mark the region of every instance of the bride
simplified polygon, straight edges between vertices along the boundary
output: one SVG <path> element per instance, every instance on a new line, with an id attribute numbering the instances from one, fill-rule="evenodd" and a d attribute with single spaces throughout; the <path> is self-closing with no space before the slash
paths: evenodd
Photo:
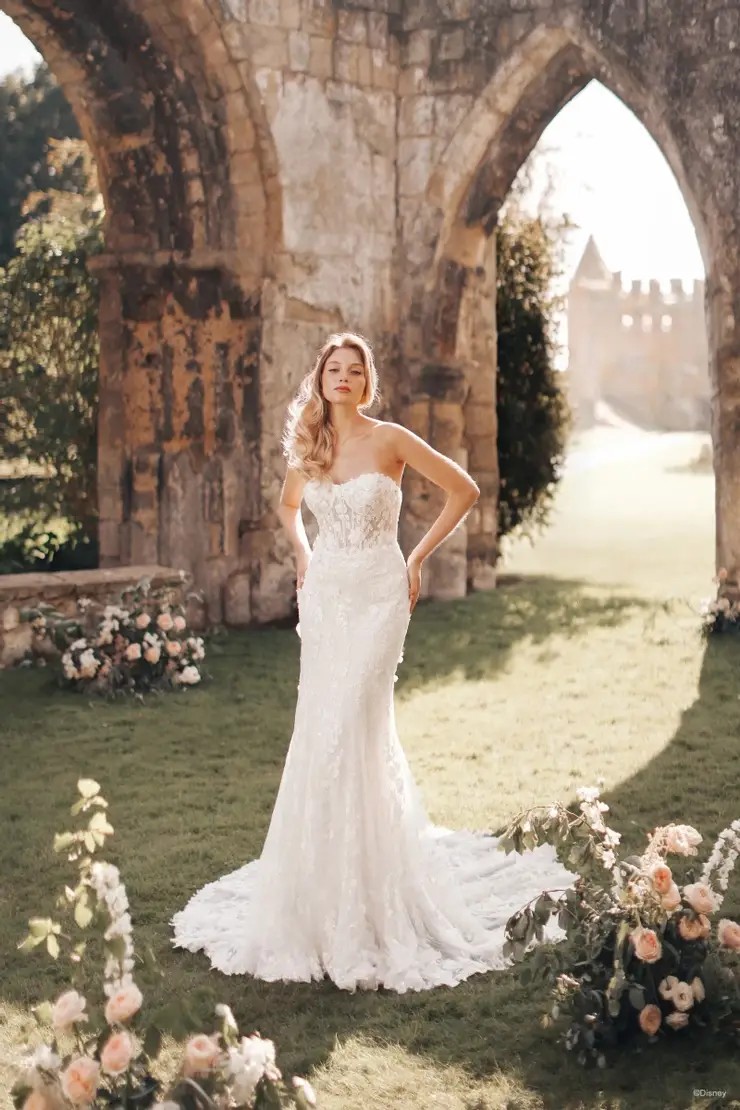
<path id="1" fill-rule="evenodd" d="M 462 468 L 402 426 L 365 415 L 377 395 L 377 375 L 371 348 L 360 334 L 331 334 L 290 406 L 283 441 L 288 464 L 278 512 L 296 553 L 300 674 L 293 732 L 262 855 L 200 889 L 172 919 L 175 946 L 206 952 L 213 967 L 227 974 L 248 974 L 264 980 L 309 981 L 327 976 L 343 990 L 388 988 L 398 992 L 454 985 L 475 973 L 503 967 L 504 927 L 508 917 L 547 886 L 570 885 L 571 879 L 547 844 L 525 855 L 500 851 L 496 837 L 434 826 L 428 818 L 397 735 L 393 699 L 394 681 L 411 615 L 419 596 L 424 561 L 459 524 L 479 496 L 478 487 Z M 397 539 L 402 475 L 407 464 L 447 492 L 446 504 L 434 523 L 405 560 Z M 303 499 L 318 523 L 318 536 L 311 550 L 299 510 Z"/>

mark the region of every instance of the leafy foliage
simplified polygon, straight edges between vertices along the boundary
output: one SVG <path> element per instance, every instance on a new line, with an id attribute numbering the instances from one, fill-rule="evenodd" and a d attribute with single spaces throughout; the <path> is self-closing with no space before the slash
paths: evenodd
<path id="1" fill-rule="evenodd" d="M 62 167 L 83 158 L 90 185 L 84 194 L 55 190 L 29 197 L 29 210 L 33 213 L 18 235 L 16 253 L 0 275 L 0 374 L 6 410 L 1 457 L 10 464 L 11 477 L 0 483 L 0 511 L 24 521 L 43 519 L 44 524 L 56 516 L 69 520 L 72 534 L 92 535 L 97 517 L 96 479 L 98 379 L 98 308 L 96 283 L 86 266 L 90 257 L 102 248 L 102 205 L 92 181 L 92 165 L 83 143 L 70 141 L 55 146 L 50 159 Z"/>
<path id="2" fill-rule="evenodd" d="M 507 211 L 497 233 L 497 311 L 498 379 L 497 392 L 498 444 L 500 475 L 499 534 L 503 537 L 518 528 L 526 534 L 545 526 L 557 483 L 560 477 L 570 416 L 554 364 L 555 345 L 552 336 L 553 315 L 559 303 L 550 290 L 556 272 L 558 227 L 541 217 L 528 218 L 515 207 Z"/>
<path id="3" fill-rule="evenodd" d="M 15 239 L 24 219 L 24 202 L 29 193 L 51 189 L 84 192 L 87 187 L 84 160 L 78 157 L 61 167 L 47 161 L 50 139 L 79 138 L 79 129 L 74 114 L 47 66 L 41 63 L 30 80 L 24 76 L 10 75 L 0 82 L 0 265 L 6 265 L 14 253 Z"/>

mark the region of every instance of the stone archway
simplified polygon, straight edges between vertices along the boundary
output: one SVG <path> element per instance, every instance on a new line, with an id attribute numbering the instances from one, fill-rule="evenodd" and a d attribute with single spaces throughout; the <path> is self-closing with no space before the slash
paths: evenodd
<path id="1" fill-rule="evenodd" d="M 491 586 L 495 580 L 498 475 L 496 446 L 495 289 L 495 251 L 491 241 L 500 209 L 518 169 L 556 113 L 592 79 L 597 78 L 628 105 L 655 138 L 679 182 L 698 235 L 707 273 L 706 293 L 717 483 L 717 564 L 736 568 L 740 559 L 740 533 L 732 503 L 740 486 L 740 459 L 735 432 L 739 370 L 731 291 L 738 284 L 727 240 L 727 214 L 718 209 L 711 170 L 701 149 L 664 109 L 661 90 L 642 83 L 623 59 L 575 26 L 537 26 L 518 41 L 469 105 L 429 179 L 424 198 L 424 221 L 434 256 L 425 285 L 409 295 L 416 302 L 410 317 L 419 321 L 421 341 L 412 333 L 416 359 L 414 382 L 407 396 L 408 421 L 446 452 L 461 459 L 481 487 L 481 500 L 468 518 L 466 546 L 439 555 L 430 575 L 430 594 L 448 596 Z M 417 518 L 410 523 L 417 532 L 425 529 L 436 507 L 431 497 L 426 504 L 417 500 Z"/>
<path id="2" fill-rule="evenodd" d="M 248 621 L 250 559 L 244 541 L 259 527 L 262 509 L 259 496 L 261 295 L 272 249 L 280 237 L 280 208 L 274 157 L 259 94 L 247 64 L 231 57 L 219 23 L 204 0 L 150 4 L 119 0 L 100 5 L 93 0 L 2 0 L 0 7 L 13 18 L 46 58 L 74 109 L 97 163 L 106 209 L 105 252 L 92 260 L 100 285 L 100 397 L 98 475 L 101 565 L 176 565 L 189 571 L 204 594 L 209 620 Z"/>

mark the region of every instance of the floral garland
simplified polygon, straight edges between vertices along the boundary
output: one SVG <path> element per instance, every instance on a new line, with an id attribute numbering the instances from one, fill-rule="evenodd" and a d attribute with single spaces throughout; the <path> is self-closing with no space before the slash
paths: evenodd
<path id="1" fill-rule="evenodd" d="M 143 994 L 133 977 L 136 960 L 127 892 L 115 865 L 92 858 L 113 831 L 105 812 L 107 805 L 95 780 L 81 779 L 78 783 L 80 798 L 71 809 L 74 815 L 93 811 L 84 829 L 56 835 L 53 848 L 78 866 L 78 880 L 74 887 L 67 886 L 58 904 L 68 909 L 80 931 L 99 925 L 105 950 L 102 997 L 98 1005 L 88 1003 L 88 996 L 72 985 L 52 1003 L 46 1001 L 33 1009 L 40 1027 L 52 1026 L 51 1039 L 33 1047 L 23 1058 L 11 1096 L 17 1110 L 69 1110 L 77 1108 L 132 1110 L 136 1107 L 157 1110 L 224 1110 L 231 1108 L 264 1110 L 292 1105 L 304 1110 L 317 1105 L 316 1096 L 309 1082 L 296 1076 L 288 1086 L 276 1064 L 274 1043 L 256 1033 L 241 1037 L 232 1010 L 221 1003 L 215 1008 L 221 1027 L 210 1035 L 199 1031 L 187 1039 L 179 1074 L 162 1099 L 162 1084 L 150 1070 L 161 1049 L 163 1027 L 187 1035 L 190 1014 L 174 1000 L 146 1027 L 142 1027 Z M 71 942 L 59 923 L 49 918 L 31 918 L 28 935 L 18 948 L 25 953 L 43 945 L 53 958 L 59 958 L 62 943 Z M 86 940 L 71 945 L 69 956 L 77 975 L 84 969 Z M 162 975 L 149 954 L 150 970 Z"/>
<path id="2" fill-rule="evenodd" d="M 606 1049 L 614 1049 L 642 1032 L 653 1044 L 663 1032 L 707 1025 L 734 1038 L 740 1031 L 740 923 L 723 917 L 714 926 L 710 918 L 720 909 L 740 848 L 740 819 L 721 832 L 698 878 L 679 886 L 667 861 L 668 856 L 696 857 L 702 837 L 691 825 L 671 824 L 654 829 L 643 854 L 618 860 L 615 850 L 621 837 L 603 821 L 609 806 L 600 800 L 598 787 L 580 788 L 578 814 L 560 805 L 532 809 L 512 820 L 502 839 L 502 849 L 522 851 L 550 842 L 563 865 L 579 872 L 572 886 L 564 890 L 544 892 L 507 921 L 505 955 L 518 962 L 528 956 L 520 972 L 523 982 L 539 977 L 552 988 L 552 1004 L 543 1024 L 551 1025 L 567 1014 L 571 1019 L 562 1037 L 566 1048 L 575 1052 L 580 1063 L 606 1066 Z M 545 940 L 545 927 L 553 915 L 564 936 L 560 943 L 531 950 L 532 942 Z"/>

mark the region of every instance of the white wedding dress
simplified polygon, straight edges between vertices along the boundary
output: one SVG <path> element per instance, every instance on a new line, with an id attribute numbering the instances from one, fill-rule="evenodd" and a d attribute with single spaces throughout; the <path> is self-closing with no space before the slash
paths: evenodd
<path id="1" fill-rule="evenodd" d="M 201 888 L 172 919 L 175 947 L 205 951 L 213 967 L 227 974 L 248 974 L 264 980 L 308 981 L 329 976 L 338 987 L 348 989 L 385 987 L 400 992 L 455 985 L 474 973 L 503 967 L 504 926 L 510 915 L 544 888 L 569 886 L 573 880 L 547 844 L 525 855 L 503 853 L 494 836 L 433 826 L 429 821 L 397 735 L 394 711 L 394 681 L 410 618 L 406 564 L 396 537 L 402 492 L 390 476 L 371 471 L 342 483 L 311 479 L 304 487 L 304 500 L 320 527 L 298 601 L 301 660 L 294 728 L 275 805 L 261 856 Z M 562 935 L 551 925 L 548 938 Z"/>

